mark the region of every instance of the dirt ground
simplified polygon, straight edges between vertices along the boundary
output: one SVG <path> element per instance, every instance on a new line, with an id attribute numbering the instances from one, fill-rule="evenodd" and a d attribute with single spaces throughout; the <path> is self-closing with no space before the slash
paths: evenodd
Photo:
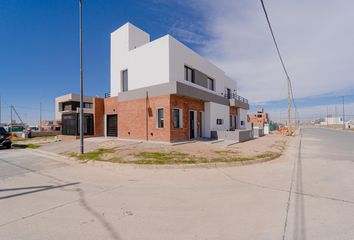
<path id="1" fill-rule="evenodd" d="M 233 161 L 251 160 L 259 158 L 259 156 L 266 157 L 271 157 L 276 155 L 280 155 L 285 148 L 288 140 L 288 137 L 277 134 L 271 134 L 266 136 L 249 141 L 235 144 L 230 146 L 226 146 L 221 143 L 214 143 L 198 141 L 196 142 L 177 145 L 160 144 L 141 142 L 133 142 L 114 140 L 104 142 L 97 145 L 97 149 L 105 149 L 109 151 L 103 151 L 99 158 L 104 161 L 129 162 L 133 162 L 139 160 L 164 159 L 165 160 L 182 159 L 193 160 L 192 164 L 196 158 L 198 162 L 214 160 L 212 161 L 222 161 L 233 158 Z M 265 154 L 269 154 L 266 156 L 262 156 Z"/>

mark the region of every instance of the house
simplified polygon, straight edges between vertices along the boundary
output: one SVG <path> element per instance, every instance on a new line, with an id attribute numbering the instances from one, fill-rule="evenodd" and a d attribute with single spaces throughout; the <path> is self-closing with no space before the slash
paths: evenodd
<path id="1" fill-rule="evenodd" d="M 118 137 L 124 139 L 139 139 L 143 140 L 175 142 L 201 138 L 210 138 L 212 131 L 246 130 L 247 112 L 249 108 L 248 100 L 237 95 L 237 84 L 220 69 L 168 34 L 151 42 L 149 34 L 131 24 L 127 23 L 111 34 L 111 69 L 110 92 L 107 98 L 93 98 L 93 131 L 95 136 L 103 136 Z"/>
<path id="2" fill-rule="evenodd" d="M 79 119 L 80 99 L 80 95 L 76 94 L 65 94 L 67 95 L 60 96 L 55 99 L 55 122 L 57 123 L 56 128 L 57 129 L 61 127 L 61 131 L 62 135 L 66 135 L 79 136 Z M 93 109 L 93 101 L 94 97 L 86 96 L 83 98 L 84 104 L 84 135 L 94 135 Z M 57 125 L 61 122 L 61 126 Z"/>
<path id="3" fill-rule="evenodd" d="M 263 128 L 266 123 L 268 123 L 269 120 L 268 113 L 265 113 L 263 108 L 259 107 L 258 107 L 255 113 L 248 114 L 248 118 L 250 123 L 251 123 L 252 127 L 254 127 Z"/>
<path id="4" fill-rule="evenodd" d="M 342 117 L 332 116 L 334 115 L 330 114 L 328 116 L 324 118 L 324 121 L 320 122 L 320 125 L 324 126 L 331 125 L 343 125 L 343 121 Z"/>

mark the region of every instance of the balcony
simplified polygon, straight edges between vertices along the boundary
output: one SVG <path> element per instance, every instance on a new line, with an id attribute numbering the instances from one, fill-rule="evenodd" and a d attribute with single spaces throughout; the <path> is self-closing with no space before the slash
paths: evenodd
<path id="1" fill-rule="evenodd" d="M 230 106 L 233 106 L 241 108 L 248 110 L 249 108 L 248 99 L 245 98 L 238 95 L 234 93 L 229 93 L 225 92 L 224 97 L 230 100 Z"/>

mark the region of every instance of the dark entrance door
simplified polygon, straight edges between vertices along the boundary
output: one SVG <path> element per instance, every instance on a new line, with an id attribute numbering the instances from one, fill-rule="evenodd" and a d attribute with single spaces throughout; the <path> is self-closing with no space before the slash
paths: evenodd
<path id="1" fill-rule="evenodd" d="M 78 135 L 78 116 L 75 112 L 74 114 L 68 114 L 62 115 L 62 134 L 65 135 L 74 135 L 72 136 Z"/>
<path id="2" fill-rule="evenodd" d="M 190 139 L 194 139 L 195 137 L 195 126 L 194 122 L 195 124 L 194 118 L 195 120 L 194 111 L 190 111 L 189 113 L 190 117 L 189 115 L 190 123 L 189 121 L 190 129 Z"/>
<path id="3" fill-rule="evenodd" d="M 107 136 L 112 137 L 117 137 L 118 130 L 117 119 L 118 121 L 117 116 L 117 115 L 107 115 Z"/>

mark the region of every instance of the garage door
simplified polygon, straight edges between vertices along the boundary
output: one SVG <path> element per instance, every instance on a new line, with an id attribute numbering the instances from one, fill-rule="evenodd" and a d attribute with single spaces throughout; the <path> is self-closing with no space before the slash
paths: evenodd
<path id="1" fill-rule="evenodd" d="M 118 129 L 117 130 L 118 124 L 117 120 L 117 115 L 107 115 L 107 136 L 113 137 L 117 137 Z"/>

